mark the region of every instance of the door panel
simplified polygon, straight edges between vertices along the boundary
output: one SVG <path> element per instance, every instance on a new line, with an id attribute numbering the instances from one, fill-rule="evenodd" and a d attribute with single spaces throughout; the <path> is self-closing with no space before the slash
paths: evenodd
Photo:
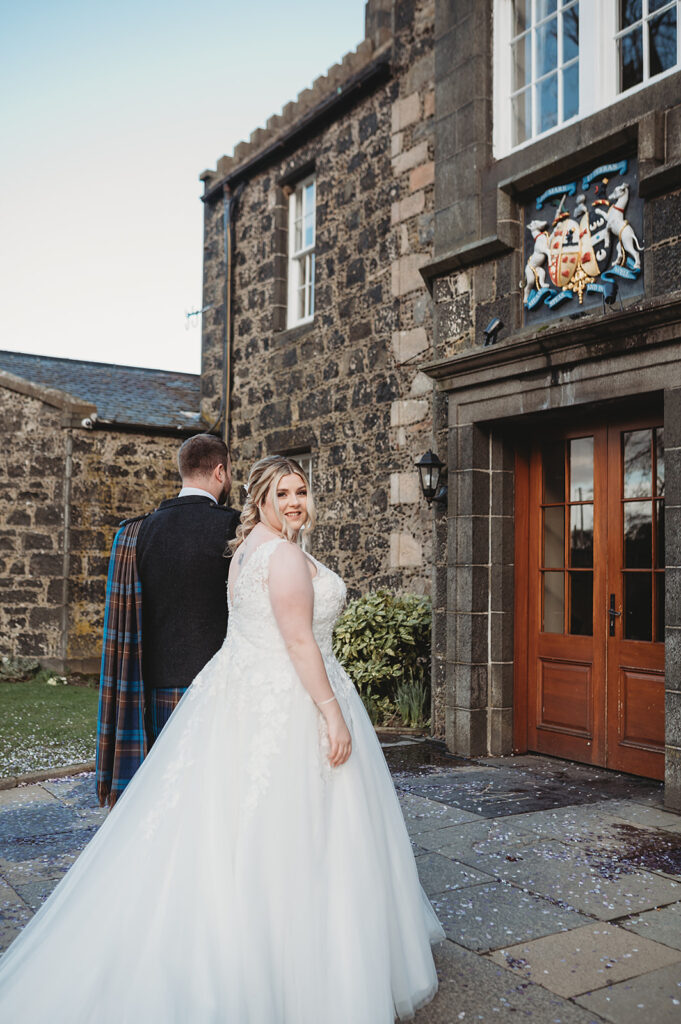
<path id="1" fill-rule="evenodd" d="M 527 652 L 527 748 L 654 777 L 662 777 L 664 733 L 664 468 L 662 431 L 656 418 L 626 422 L 601 423 L 556 431 L 531 444 L 528 462 L 527 505 L 522 508 L 528 528 L 526 621 L 519 624 L 518 651 Z"/>
<path id="2" fill-rule="evenodd" d="M 664 465 L 663 430 L 654 419 L 626 425 L 614 424 L 608 430 L 608 596 L 616 614 L 609 616 L 607 647 L 607 766 L 661 779 L 664 773 Z"/>

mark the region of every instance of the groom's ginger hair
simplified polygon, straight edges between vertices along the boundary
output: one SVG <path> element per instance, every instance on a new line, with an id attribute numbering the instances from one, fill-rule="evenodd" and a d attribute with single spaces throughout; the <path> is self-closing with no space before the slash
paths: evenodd
<path id="1" fill-rule="evenodd" d="M 179 449 L 177 460 L 179 472 L 182 479 L 205 476 L 209 476 L 218 464 L 227 468 L 229 456 L 227 445 L 221 438 L 214 435 L 204 433 L 193 436 L 186 440 Z"/>

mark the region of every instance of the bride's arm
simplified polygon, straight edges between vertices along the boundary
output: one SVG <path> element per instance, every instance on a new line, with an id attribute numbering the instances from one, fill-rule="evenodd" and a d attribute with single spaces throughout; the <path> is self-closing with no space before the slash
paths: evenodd
<path id="1" fill-rule="evenodd" d="M 330 743 L 329 762 L 338 767 L 349 758 L 351 751 L 351 738 L 327 676 L 322 656 L 313 635 L 312 624 L 314 597 L 312 580 L 305 555 L 294 544 L 279 544 L 269 562 L 269 594 L 276 621 L 295 669 L 304 687 L 318 706 L 327 723 Z"/>

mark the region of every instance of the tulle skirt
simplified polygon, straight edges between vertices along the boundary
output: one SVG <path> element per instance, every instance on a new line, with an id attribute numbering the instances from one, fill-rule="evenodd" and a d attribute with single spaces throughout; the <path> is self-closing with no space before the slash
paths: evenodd
<path id="1" fill-rule="evenodd" d="M 438 985 L 429 944 L 445 937 L 419 882 L 397 798 L 376 735 L 349 680 L 329 651 L 325 657 L 329 676 L 353 736 L 353 754 L 342 768 L 330 769 L 326 760 L 327 740 L 319 713 L 290 668 L 278 673 L 274 686 L 269 659 L 236 648 L 229 638 L 184 696 L 137 775 L 88 847 L 0 962 L 0 1021 L 16 1024 L 289 1024 L 392 1024 L 395 1014 L 405 1020 L 433 996 Z"/>

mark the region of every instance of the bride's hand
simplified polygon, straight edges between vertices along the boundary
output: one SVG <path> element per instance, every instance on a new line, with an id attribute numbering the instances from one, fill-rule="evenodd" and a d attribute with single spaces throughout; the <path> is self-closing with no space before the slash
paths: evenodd
<path id="1" fill-rule="evenodd" d="M 324 707 L 323 711 L 327 725 L 330 745 L 329 762 L 333 768 L 343 764 L 349 759 L 352 749 L 352 742 L 350 734 L 337 701 L 334 701 L 328 709 Z"/>

